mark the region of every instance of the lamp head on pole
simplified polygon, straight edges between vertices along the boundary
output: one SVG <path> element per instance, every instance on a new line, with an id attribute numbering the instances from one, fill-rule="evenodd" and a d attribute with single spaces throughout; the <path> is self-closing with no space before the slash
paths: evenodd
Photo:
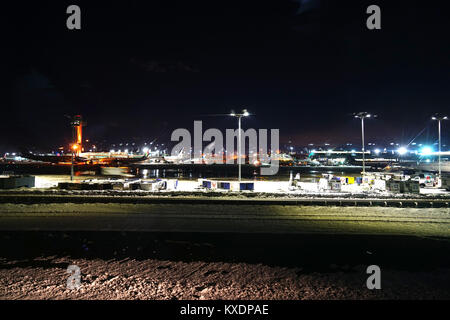
<path id="1" fill-rule="evenodd" d="M 438 114 L 436 114 L 432 116 L 431 119 L 434 120 L 440 121 L 444 120 L 448 120 L 448 118 L 449 117 Z"/>
<path id="2" fill-rule="evenodd" d="M 368 118 L 374 118 L 378 116 L 376 115 L 374 115 L 370 113 L 366 112 L 358 112 L 353 114 L 355 118 L 363 119 Z"/>
<path id="3" fill-rule="evenodd" d="M 244 109 L 240 112 L 242 113 L 236 113 L 234 112 L 236 111 L 232 110 L 231 109 L 230 116 L 241 118 L 239 117 L 246 117 L 250 116 L 250 114 L 247 109 Z"/>

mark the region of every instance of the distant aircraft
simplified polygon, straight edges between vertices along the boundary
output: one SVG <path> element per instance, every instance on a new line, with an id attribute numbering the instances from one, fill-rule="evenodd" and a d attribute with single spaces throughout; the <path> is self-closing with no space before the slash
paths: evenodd
<path id="1" fill-rule="evenodd" d="M 118 166 L 143 161 L 147 159 L 149 155 L 139 155 L 131 156 L 124 154 L 96 153 L 80 153 L 79 155 L 75 155 L 73 158 L 74 163 L 81 164 L 102 164 Z M 37 155 L 30 153 L 26 153 L 21 156 L 27 159 L 45 162 L 54 163 L 72 163 L 72 155 L 57 155 L 51 154 L 41 155 Z"/>
<path id="2" fill-rule="evenodd" d="M 42 155 L 42 154 L 37 155 L 30 153 L 22 153 L 21 157 L 32 160 L 45 162 L 54 163 L 67 163 L 72 161 L 72 155 L 64 155 L 46 154 Z M 78 163 L 81 162 L 86 162 L 89 160 L 88 159 L 78 156 L 74 156 L 74 162 Z"/>
<path id="3" fill-rule="evenodd" d="M 143 155 L 131 155 L 127 153 L 115 153 L 107 152 L 103 153 L 97 152 L 88 152 L 86 153 L 80 153 L 81 157 L 87 160 L 88 163 L 99 164 L 116 165 L 114 166 L 123 165 L 139 162 L 148 159 L 148 153 Z"/>
<path id="4" fill-rule="evenodd" d="M 181 163 L 188 159 L 184 156 L 184 148 L 177 154 L 179 155 L 173 156 L 164 156 L 163 158 L 165 162 L 172 163 Z"/>

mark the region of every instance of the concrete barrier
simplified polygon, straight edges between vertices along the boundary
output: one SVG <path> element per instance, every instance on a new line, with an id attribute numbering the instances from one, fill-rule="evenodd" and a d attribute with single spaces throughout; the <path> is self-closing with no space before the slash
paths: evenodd
<path id="1" fill-rule="evenodd" d="M 33 176 L 10 176 L 8 177 L 1 177 L 0 180 L 0 189 L 13 189 L 17 188 L 26 187 L 31 188 L 35 186 L 35 177 Z"/>
<path id="2" fill-rule="evenodd" d="M 272 205 L 295 206 L 357 206 L 409 207 L 428 208 L 449 208 L 450 199 L 441 200 L 415 199 L 335 199 L 331 198 L 317 199 L 312 199 L 308 198 L 302 199 L 225 199 L 216 198 L 214 199 L 208 198 L 180 198 L 172 197 L 167 193 L 168 196 L 164 197 L 128 196 L 109 196 L 63 195 L 32 195 L 6 194 L 0 195 L 0 203 L 22 203 L 26 204 L 41 203 L 136 203 L 149 204 L 154 203 L 177 204 L 200 204 L 223 205 Z"/>

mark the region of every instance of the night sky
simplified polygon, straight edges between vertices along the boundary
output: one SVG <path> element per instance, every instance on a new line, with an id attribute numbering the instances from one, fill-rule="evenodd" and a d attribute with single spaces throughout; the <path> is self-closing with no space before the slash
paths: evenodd
<path id="1" fill-rule="evenodd" d="M 280 128 L 282 143 L 290 140 L 297 145 L 328 143 L 337 144 L 360 141 L 360 123 L 350 115 L 358 111 L 368 111 L 378 114 L 378 118 L 367 123 L 367 142 L 388 143 L 392 141 L 405 144 L 418 135 L 417 142 L 434 143 L 437 138 L 437 125 L 429 119 L 434 112 L 450 113 L 450 13 L 444 1 L 328 1 L 322 0 L 222 1 L 32 1 L 3 7 L 2 50 L 7 55 L 3 58 L 2 77 L 2 122 L 0 130 L 0 153 L 12 149 L 37 147 L 51 149 L 70 142 L 71 132 L 65 115 L 82 114 L 87 121 L 86 138 L 113 143 L 157 139 L 162 142 L 169 140 L 172 130 L 179 128 L 192 129 L 194 120 L 204 120 L 204 128 L 235 128 L 236 119 L 215 115 L 245 108 L 256 115 L 244 120 L 244 128 Z M 80 5 L 82 13 L 82 30 L 72 32 L 66 28 L 66 7 L 71 4 Z M 371 4 L 380 5 L 382 12 L 382 30 L 371 31 L 366 28 L 366 7 Z M 444 124 L 443 137 L 445 143 L 449 137 L 450 122 Z"/>

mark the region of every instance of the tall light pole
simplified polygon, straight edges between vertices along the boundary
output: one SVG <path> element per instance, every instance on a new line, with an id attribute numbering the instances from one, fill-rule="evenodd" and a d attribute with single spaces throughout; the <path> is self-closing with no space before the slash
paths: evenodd
<path id="1" fill-rule="evenodd" d="M 360 112 L 354 114 L 354 117 L 357 118 L 361 119 L 362 140 L 362 147 L 363 165 L 363 177 L 365 174 L 365 145 L 364 126 L 364 119 L 373 117 L 377 117 L 367 112 Z"/>
<path id="2" fill-rule="evenodd" d="M 71 170 L 70 181 L 73 181 L 74 169 L 74 152 L 72 149 L 71 152 L 72 150 L 71 155 Z"/>
<path id="3" fill-rule="evenodd" d="M 237 117 L 238 119 L 238 181 L 241 182 L 241 119 L 242 117 L 246 117 L 250 115 L 248 111 L 245 108 L 240 114 L 236 113 L 233 111 L 231 111 L 230 116 Z"/>
<path id="4" fill-rule="evenodd" d="M 74 155 L 77 149 L 78 149 L 78 145 L 77 144 L 73 144 L 71 147 L 71 155 L 72 153 L 71 160 L 71 176 L 70 180 L 73 181 L 74 169 Z"/>
<path id="5" fill-rule="evenodd" d="M 438 170 L 439 180 L 441 180 L 441 121 L 444 120 L 448 120 L 448 117 L 437 114 L 433 116 L 432 115 L 432 120 L 434 120 L 438 121 L 438 129 L 439 145 L 438 164 Z"/>

